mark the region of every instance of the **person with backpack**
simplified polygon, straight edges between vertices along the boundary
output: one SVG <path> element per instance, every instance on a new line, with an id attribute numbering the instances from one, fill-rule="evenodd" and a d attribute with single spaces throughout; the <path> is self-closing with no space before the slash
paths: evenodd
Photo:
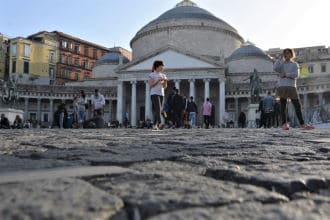
<path id="1" fill-rule="evenodd" d="M 187 111 L 189 115 L 189 119 L 191 128 L 195 128 L 196 126 L 196 117 L 198 112 L 196 102 L 195 104 L 194 99 L 192 95 L 190 98 L 190 99 L 187 104 L 186 113 Z"/>

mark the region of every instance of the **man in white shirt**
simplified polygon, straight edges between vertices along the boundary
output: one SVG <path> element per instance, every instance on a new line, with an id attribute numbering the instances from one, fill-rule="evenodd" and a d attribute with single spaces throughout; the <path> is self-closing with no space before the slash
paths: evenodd
<path id="1" fill-rule="evenodd" d="M 103 108 L 105 104 L 105 99 L 103 95 L 101 94 L 100 93 L 98 89 L 95 89 L 95 93 L 96 94 L 92 95 L 91 102 L 92 100 L 92 105 L 94 113 L 94 115 L 96 115 L 95 113 L 97 110 L 101 110 L 101 112 L 103 112 Z"/>

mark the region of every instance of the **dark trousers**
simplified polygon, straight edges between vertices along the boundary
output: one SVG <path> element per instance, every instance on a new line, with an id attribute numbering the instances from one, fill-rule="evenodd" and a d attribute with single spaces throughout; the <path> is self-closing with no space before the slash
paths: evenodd
<path id="1" fill-rule="evenodd" d="M 152 108 L 153 116 L 153 124 L 156 125 L 161 124 L 161 115 L 163 108 L 163 96 L 155 95 L 151 95 Z"/>
<path id="2" fill-rule="evenodd" d="M 261 116 L 259 126 L 260 129 L 262 126 L 265 126 L 265 113 L 263 112 L 261 112 Z"/>
<path id="3" fill-rule="evenodd" d="M 175 126 L 178 128 L 182 126 L 182 111 L 180 110 L 174 110 L 173 115 L 174 120 L 173 121 Z"/>
<path id="4" fill-rule="evenodd" d="M 291 101 L 295 109 L 296 115 L 299 121 L 300 125 L 306 124 L 305 123 L 302 115 L 302 111 L 301 104 L 299 99 L 292 99 Z M 281 111 L 282 125 L 287 123 L 287 99 L 280 98 L 281 106 Z"/>
<path id="5" fill-rule="evenodd" d="M 264 113 L 265 120 L 264 127 L 266 128 L 270 128 L 272 125 L 272 117 L 273 113 L 271 112 L 267 113 Z"/>
<path id="6" fill-rule="evenodd" d="M 280 114 L 278 112 L 274 112 L 273 115 L 273 125 L 274 127 L 278 127 L 280 124 L 280 120 L 279 122 L 280 118 Z"/>
<path id="7" fill-rule="evenodd" d="M 204 115 L 204 122 L 206 127 L 204 127 L 208 129 L 210 124 L 210 116 L 208 115 Z"/>

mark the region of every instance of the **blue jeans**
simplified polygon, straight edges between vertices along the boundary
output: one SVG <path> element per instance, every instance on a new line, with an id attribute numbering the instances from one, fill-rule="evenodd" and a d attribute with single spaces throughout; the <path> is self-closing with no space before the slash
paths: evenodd
<path id="1" fill-rule="evenodd" d="M 78 113 L 78 121 L 79 123 L 83 123 L 85 120 L 85 111 L 81 110 L 79 110 Z"/>
<path id="2" fill-rule="evenodd" d="M 196 125 L 196 112 L 190 112 L 189 114 L 189 118 L 191 126 L 193 129 Z"/>

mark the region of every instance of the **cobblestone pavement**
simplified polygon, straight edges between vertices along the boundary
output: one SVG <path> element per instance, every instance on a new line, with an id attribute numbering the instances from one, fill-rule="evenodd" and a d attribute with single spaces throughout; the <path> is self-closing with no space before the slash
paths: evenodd
<path id="1" fill-rule="evenodd" d="M 124 220 L 155 219 L 167 220 L 196 219 L 200 220 L 231 219 L 330 219 L 330 129 L 318 129 L 310 131 L 295 129 L 284 131 L 277 129 L 223 129 L 165 130 L 161 131 L 141 130 L 55 130 L 0 130 L 0 219 L 85 219 Z"/>

